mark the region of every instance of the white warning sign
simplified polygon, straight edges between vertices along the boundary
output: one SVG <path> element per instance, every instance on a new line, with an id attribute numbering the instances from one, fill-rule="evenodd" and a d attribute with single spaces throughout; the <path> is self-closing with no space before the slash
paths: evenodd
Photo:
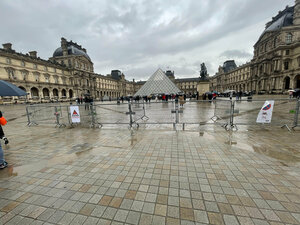
<path id="1" fill-rule="evenodd" d="M 79 107 L 77 106 L 70 106 L 70 111 L 72 123 L 80 123 L 80 116 Z"/>
<path id="2" fill-rule="evenodd" d="M 274 100 L 269 100 L 271 101 L 265 101 L 265 102 L 258 115 L 257 120 L 256 122 L 259 123 L 271 123 L 273 109 L 274 107 L 274 102 L 275 104 Z"/>

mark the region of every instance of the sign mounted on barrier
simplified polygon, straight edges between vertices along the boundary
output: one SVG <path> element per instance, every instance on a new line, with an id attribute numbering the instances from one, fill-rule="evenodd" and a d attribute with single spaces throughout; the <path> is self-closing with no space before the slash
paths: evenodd
<path id="1" fill-rule="evenodd" d="M 274 102 L 275 104 L 274 100 L 270 100 L 272 101 L 265 101 L 265 102 L 258 115 L 257 120 L 256 122 L 259 123 L 271 123 L 273 109 L 274 107 Z"/>
<path id="2" fill-rule="evenodd" d="M 80 118 L 79 107 L 77 106 L 70 106 L 70 111 L 72 123 L 80 123 Z"/>

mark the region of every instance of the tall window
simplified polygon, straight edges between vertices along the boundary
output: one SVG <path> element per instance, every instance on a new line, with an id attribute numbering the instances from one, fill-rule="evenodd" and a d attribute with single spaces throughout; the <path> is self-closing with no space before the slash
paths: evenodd
<path id="1" fill-rule="evenodd" d="M 290 62 L 286 61 L 284 63 L 284 69 L 287 70 L 289 69 L 289 63 Z"/>
<path id="2" fill-rule="evenodd" d="M 286 42 L 287 44 L 292 43 L 292 35 L 293 34 L 289 33 L 287 34 L 286 35 Z"/>
<path id="3" fill-rule="evenodd" d="M 10 58 L 6 58 L 6 62 L 7 64 L 11 64 L 11 59 Z"/>
<path id="4" fill-rule="evenodd" d="M 37 64 L 33 64 L 33 68 L 36 69 L 37 69 Z"/>
<path id="5" fill-rule="evenodd" d="M 24 67 L 25 67 L 25 62 L 23 61 L 21 61 L 21 66 Z"/>
<path id="6" fill-rule="evenodd" d="M 277 37 L 275 37 L 273 45 L 274 48 L 276 48 L 277 42 Z"/>

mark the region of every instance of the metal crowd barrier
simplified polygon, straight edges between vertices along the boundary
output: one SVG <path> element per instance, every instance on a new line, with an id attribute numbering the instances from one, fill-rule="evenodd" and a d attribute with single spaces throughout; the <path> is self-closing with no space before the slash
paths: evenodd
<path id="1" fill-rule="evenodd" d="M 50 104 L 44 104 L 30 105 L 26 107 L 28 122 L 28 126 L 42 124 L 52 124 L 59 127 L 68 126 L 78 126 L 76 125 L 95 127 L 101 127 L 105 125 L 128 125 L 129 128 L 137 128 L 143 125 L 172 125 L 175 129 L 177 125 L 182 125 L 183 131 L 187 125 L 214 125 L 221 126 L 228 130 L 238 129 L 238 126 L 276 126 L 285 127 L 289 130 L 299 127 L 300 100 L 294 99 L 276 99 L 275 102 L 271 123 L 259 124 L 256 121 L 258 114 L 264 104 L 265 100 L 226 100 L 218 99 L 213 101 L 197 100 L 184 101 L 183 106 L 180 101 L 146 102 L 145 101 L 133 102 L 104 104 L 100 103 L 94 104 L 82 104 L 77 105 L 80 113 L 80 123 L 72 122 L 70 109 L 70 105 Z"/>

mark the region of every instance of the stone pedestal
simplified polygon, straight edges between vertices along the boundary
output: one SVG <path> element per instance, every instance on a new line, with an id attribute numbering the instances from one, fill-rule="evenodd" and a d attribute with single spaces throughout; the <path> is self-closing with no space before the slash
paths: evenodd
<path id="1" fill-rule="evenodd" d="M 209 88 L 210 84 L 209 81 L 204 81 L 202 82 L 200 81 L 197 86 L 197 91 L 199 94 L 199 96 L 201 96 L 205 93 L 210 91 Z"/>

